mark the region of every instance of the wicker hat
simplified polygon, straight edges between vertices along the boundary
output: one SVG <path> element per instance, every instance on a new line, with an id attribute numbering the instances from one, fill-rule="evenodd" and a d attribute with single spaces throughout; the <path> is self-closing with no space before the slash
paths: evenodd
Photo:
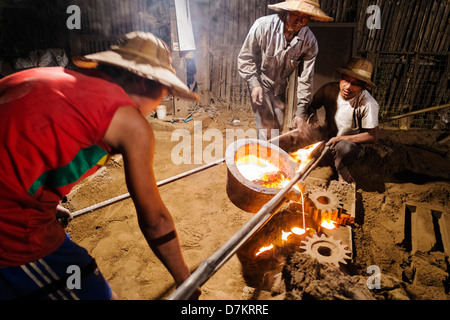
<path id="1" fill-rule="evenodd" d="M 286 0 L 286 1 L 278 3 L 272 5 L 268 5 L 268 8 L 277 11 L 291 11 L 298 12 L 310 15 L 312 20 L 327 22 L 333 21 L 333 18 L 329 17 L 325 12 L 321 10 L 318 0 Z"/>
<path id="2" fill-rule="evenodd" d="M 166 44 L 160 39 L 151 33 L 147 32 L 132 32 L 125 35 L 116 45 L 112 45 L 109 50 L 97 53 L 87 55 L 81 58 L 74 58 L 73 61 L 75 65 L 82 67 L 88 67 L 99 62 L 123 68 L 142 77 L 156 81 L 166 86 L 170 94 L 191 100 L 199 100 L 199 96 L 195 93 L 189 90 L 188 88 L 176 75 L 172 65 L 170 52 Z"/>
<path id="3" fill-rule="evenodd" d="M 369 60 L 359 57 L 355 57 L 350 60 L 344 67 L 336 69 L 340 74 L 344 74 L 365 82 L 368 86 L 373 87 L 377 87 L 371 80 L 373 69 L 373 65 Z"/>

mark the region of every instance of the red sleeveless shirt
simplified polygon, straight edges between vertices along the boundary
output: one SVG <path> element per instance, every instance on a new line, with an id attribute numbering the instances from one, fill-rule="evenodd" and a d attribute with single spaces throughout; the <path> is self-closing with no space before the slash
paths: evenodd
<path id="1" fill-rule="evenodd" d="M 0 79 L 0 249 L 0 267 L 20 265 L 34 261 L 51 253 L 61 245 L 65 237 L 64 230 L 55 218 L 56 207 L 61 199 L 68 194 L 76 183 L 95 172 L 106 161 L 110 148 L 101 142 L 116 110 L 122 106 L 135 106 L 121 87 L 109 81 L 58 67 L 48 67 L 25 70 Z"/>

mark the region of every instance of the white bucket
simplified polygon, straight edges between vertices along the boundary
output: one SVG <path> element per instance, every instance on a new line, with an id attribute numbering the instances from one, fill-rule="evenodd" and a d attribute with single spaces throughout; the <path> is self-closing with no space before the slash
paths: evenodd
<path id="1" fill-rule="evenodd" d="M 166 116 L 166 106 L 164 105 L 159 105 L 156 110 L 157 114 L 157 118 L 161 120 L 165 118 Z"/>

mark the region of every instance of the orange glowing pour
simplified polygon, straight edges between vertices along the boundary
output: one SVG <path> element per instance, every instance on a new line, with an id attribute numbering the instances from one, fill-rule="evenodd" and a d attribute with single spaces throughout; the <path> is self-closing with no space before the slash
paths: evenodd
<path id="1" fill-rule="evenodd" d="M 297 227 L 293 227 L 291 230 L 291 232 L 284 232 L 282 229 L 282 235 L 281 239 L 284 241 L 287 241 L 287 238 L 292 234 L 301 235 L 305 233 L 306 231 L 307 230 Z"/>
<path id="2" fill-rule="evenodd" d="M 273 164 L 266 160 L 260 158 L 254 155 L 246 155 L 236 160 L 236 165 L 239 171 L 246 179 L 267 187 L 276 188 L 282 188 L 288 184 L 290 180 L 285 173 Z M 298 172 L 302 170 L 311 160 L 310 155 L 321 142 L 316 143 L 291 153 L 292 159 L 299 164 Z M 307 229 L 305 225 L 305 218 L 303 192 L 296 186 L 293 187 L 302 193 L 302 200 L 303 228 L 295 227 L 291 229 L 291 232 L 282 232 L 281 240 L 286 241 L 289 235 L 294 234 L 301 235 L 305 233 Z M 255 255 L 255 257 L 266 251 L 273 249 L 275 245 L 271 244 L 270 245 L 261 247 Z"/>
<path id="3" fill-rule="evenodd" d="M 261 247 L 257 253 L 255 255 L 257 256 L 262 253 L 269 250 L 273 249 L 274 245 L 272 244 L 268 245 L 270 246 Z"/>
<path id="4" fill-rule="evenodd" d="M 290 154 L 293 159 L 298 163 L 299 163 L 299 167 L 297 171 L 301 171 L 311 160 L 310 157 L 311 154 L 315 149 L 321 142 L 316 143 L 308 146 L 304 148 L 298 150 Z"/>

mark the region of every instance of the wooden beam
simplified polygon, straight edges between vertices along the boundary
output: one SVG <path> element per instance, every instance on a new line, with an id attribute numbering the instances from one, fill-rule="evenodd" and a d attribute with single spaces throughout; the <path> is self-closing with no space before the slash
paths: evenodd
<path id="1" fill-rule="evenodd" d="M 284 124 L 283 131 L 287 131 L 292 127 L 292 123 L 291 123 L 297 109 L 297 102 L 298 98 L 297 97 L 298 75 L 298 69 L 296 68 L 289 78 L 287 87 L 286 92 L 286 104 Z"/>

